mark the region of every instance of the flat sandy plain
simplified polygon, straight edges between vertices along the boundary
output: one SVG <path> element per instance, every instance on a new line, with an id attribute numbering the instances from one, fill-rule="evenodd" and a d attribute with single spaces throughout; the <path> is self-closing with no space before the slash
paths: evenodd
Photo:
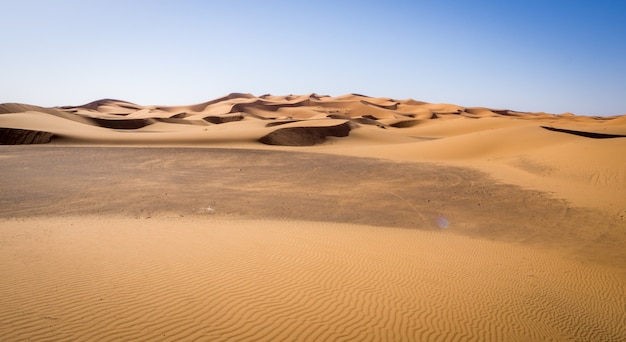
<path id="1" fill-rule="evenodd" d="M 102 100 L 76 107 L 43 108 L 19 104 L 0 104 L 0 139 L 21 145 L 0 147 L 0 340 L 275 341 L 365 340 L 518 341 L 618 341 L 626 339 L 626 137 L 626 116 L 605 118 L 531 113 L 350 95 L 338 97 L 233 94 L 202 104 L 176 107 L 142 106 L 118 100 Z M 49 140 L 49 144 L 23 145 Z"/>

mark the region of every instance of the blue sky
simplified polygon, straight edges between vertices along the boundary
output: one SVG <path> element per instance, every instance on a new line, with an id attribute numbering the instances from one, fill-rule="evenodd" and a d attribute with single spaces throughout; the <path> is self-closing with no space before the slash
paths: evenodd
<path id="1" fill-rule="evenodd" d="M 571 112 L 583 115 L 626 115 L 626 2 L 603 0 L 542 0 L 459 1 L 441 0 L 389 1 L 202 1 L 128 0 L 124 1 L 0 0 L 3 15 L 0 26 L 0 102 L 19 102 L 48 106 L 81 104 L 102 98 L 117 98 L 145 105 L 179 105 L 203 102 L 231 92 L 280 95 L 316 93 L 336 96 L 348 93 L 476 106 L 556 113 Z"/>

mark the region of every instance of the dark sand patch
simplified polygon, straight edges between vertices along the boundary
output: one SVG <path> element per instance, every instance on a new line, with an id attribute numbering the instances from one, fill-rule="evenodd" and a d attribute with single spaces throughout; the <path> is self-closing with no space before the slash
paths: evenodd
<path id="1" fill-rule="evenodd" d="M 515 186 L 495 183 L 489 176 L 474 170 L 429 163 L 394 162 L 385 160 L 304 153 L 231 149 L 174 148 L 20 146 L 3 146 L 0 150 L 3 159 L 0 165 L 0 218 L 72 215 L 122 215 L 130 217 L 148 217 L 156 215 L 223 215 L 254 219 L 290 219 L 349 223 L 439 231 L 438 221 L 443 217 L 448 223 L 447 231 L 486 239 L 523 243 L 565 250 L 582 258 L 615 265 L 624 265 L 626 261 L 624 222 L 590 209 L 576 208 L 545 193 L 521 189 Z"/>

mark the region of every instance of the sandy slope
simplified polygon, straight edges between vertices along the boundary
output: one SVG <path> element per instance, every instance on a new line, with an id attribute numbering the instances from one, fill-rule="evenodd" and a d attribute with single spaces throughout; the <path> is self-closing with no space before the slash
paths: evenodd
<path id="1" fill-rule="evenodd" d="M 620 340 L 626 328 L 623 314 L 626 295 L 626 160 L 626 117 L 601 118 L 530 113 L 354 95 L 331 97 L 314 94 L 285 96 L 234 94 L 193 106 L 142 106 L 118 100 L 102 100 L 75 107 L 47 108 L 17 104 L 0 104 L 0 140 L 10 143 L 46 141 L 23 138 L 30 131 L 53 133 L 50 145 L 0 147 L 0 278 L 0 340 L 52 339 L 213 340 Z"/>
<path id="2" fill-rule="evenodd" d="M 626 325 L 623 319 L 624 280 L 606 268 L 572 262 L 550 252 L 517 245 L 468 238 L 445 232 L 294 221 L 258 221 L 167 217 L 144 219 L 81 216 L 54 219 L 40 218 L 4 222 L 1 234 L 2 247 L 0 330 L 4 340 L 191 340 L 214 341 L 251 340 L 259 341 L 382 340 L 505 340 L 509 341 L 558 340 L 620 341 Z"/>

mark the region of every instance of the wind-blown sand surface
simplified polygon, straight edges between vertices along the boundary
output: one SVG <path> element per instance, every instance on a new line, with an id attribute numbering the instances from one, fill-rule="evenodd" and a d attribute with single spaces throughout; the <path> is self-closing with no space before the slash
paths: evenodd
<path id="1" fill-rule="evenodd" d="M 23 145 L 0 147 L 0 340 L 430 340 L 561 340 L 618 341 L 626 336 L 626 138 L 626 117 L 601 118 L 521 112 L 350 95 L 338 97 L 233 94 L 207 103 L 181 107 L 143 106 L 116 100 L 103 100 L 76 107 L 47 108 L 18 104 L 0 104 L 0 142 Z"/>

